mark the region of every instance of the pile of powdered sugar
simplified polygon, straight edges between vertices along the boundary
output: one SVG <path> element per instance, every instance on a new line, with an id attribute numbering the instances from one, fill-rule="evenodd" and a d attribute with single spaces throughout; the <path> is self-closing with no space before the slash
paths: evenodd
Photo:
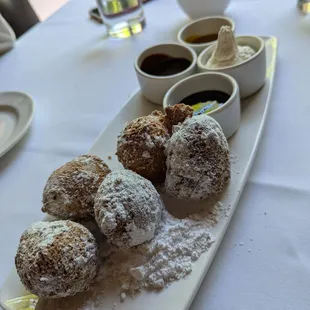
<path id="1" fill-rule="evenodd" d="M 158 229 L 156 236 L 152 240 L 137 247 L 126 250 L 119 250 L 113 253 L 102 268 L 100 276 L 103 281 L 107 280 L 116 283 L 120 288 L 133 294 L 144 289 L 149 290 L 154 290 L 161 289 L 173 281 L 183 278 L 191 272 L 193 267 L 193 262 L 197 260 L 211 245 L 213 241 L 211 236 L 206 227 L 207 223 L 204 221 L 198 221 L 187 218 L 185 219 L 178 219 L 173 217 L 165 210 L 162 215 L 162 221 Z"/>
<path id="2" fill-rule="evenodd" d="M 112 291 L 118 293 L 121 302 L 128 296 L 134 296 L 139 292 L 145 290 L 153 291 L 163 289 L 171 283 L 177 280 L 184 278 L 191 273 L 194 267 L 194 262 L 198 260 L 200 256 L 210 248 L 214 240 L 210 231 L 216 224 L 221 217 L 225 216 L 227 210 L 221 202 L 215 204 L 211 210 L 210 209 L 198 214 L 191 215 L 187 218 L 181 219 L 174 217 L 164 210 L 162 214 L 162 220 L 153 239 L 139 246 L 125 250 L 111 249 L 112 252 L 108 259 L 103 262 L 93 288 L 98 291 L 107 293 Z M 104 302 L 105 294 L 100 295 L 94 294 L 95 298 L 88 301 L 80 310 L 96 310 L 100 308 Z"/>

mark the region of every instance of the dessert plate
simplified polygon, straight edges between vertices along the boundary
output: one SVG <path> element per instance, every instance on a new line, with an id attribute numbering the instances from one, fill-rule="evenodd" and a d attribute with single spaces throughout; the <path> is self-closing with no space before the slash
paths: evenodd
<path id="1" fill-rule="evenodd" d="M 231 219 L 245 184 L 259 144 L 260 139 L 267 115 L 273 83 L 277 51 L 277 40 L 273 37 L 263 37 L 266 43 L 267 53 L 267 71 L 266 82 L 263 88 L 252 96 L 242 101 L 242 112 L 240 128 L 229 140 L 232 161 L 232 178 L 220 199 L 223 205 L 227 207 L 226 213 L 218 222 L 211 232 L 215 240 L 208 251 L 202 254 L 200 258 L 195 262 L 192 273 L 184 279 L 174 282 L 168 287 L 160 292 L 142 292 L 133 299 L 127 298 L 124 302 L 120 302 L 119 292 L 105 292 L 99 309 L 132 310 L 152 310 L 163 309 L 176 310 L 189 309 L 192 301 L 216 253 Z M 120 164 L 115 156 L 117 136 L 126 122 L 138 117 L 145 115 L 158 108 L 144 99 L 140 91 L 134 94 L 100 135 L 89 153 L 97 155 L 104 159 L 111 168 L 119 168 Z M 29 294 L 24 288 L 19 279 L 14 267 L 1 290 L 0 298 L 1 306 L 6 310 L 12 310 L 6 306 L 6 301 L 18 297 Z M 70 310 L 66 306 L 64 310 Z"/>
<path id="2" fill-rule="evenodd" d="M 27 95 L 23 93 L 17 92 L 2 92 L 0 95 L 0 157 L 10 150 L 26 133 L 30 125 L 33 118 L 34 110 L 34 103 L 32 99 Z"/>

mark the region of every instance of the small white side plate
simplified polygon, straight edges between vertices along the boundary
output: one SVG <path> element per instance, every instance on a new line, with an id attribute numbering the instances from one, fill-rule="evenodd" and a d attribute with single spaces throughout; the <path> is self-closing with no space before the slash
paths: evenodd
<path id="1" fill-rule="evenodd" d="M 17 92 L 2 92 L 0 95 L 0 157 L 10 150 L 25 134 L 30 125 L 33 118 L 34 110 L 34 103 L 32 99 L 27 95 L 23 93 Z"/>
<path id="2" fill-rule="evenodd" d="M 10 50 L 14 47 L 15 42 L 16 38 L 14 31 L 1 14 L 0 15 L 0 55 L 1 55 Z"/>

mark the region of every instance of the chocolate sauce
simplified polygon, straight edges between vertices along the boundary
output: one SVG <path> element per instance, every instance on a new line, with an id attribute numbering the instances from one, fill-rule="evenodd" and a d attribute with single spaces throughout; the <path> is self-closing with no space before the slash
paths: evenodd
<path id="1" fill-rule="evenodd" d="M 213 101 L 217 101 L 219 103 L 225 103 L 230 97 L 231 96 L 221 91 L 217 91 L 209 90 L 207 91 L 203 91 L 192 94 L 188 96 L 182 100 L 180 102 L 191 106 L 201 102 Z"/>
<path id="2" fill-rule="evenodd" d="M 148 74 L 158 76 L 167 76 L 176 74 L 181 72 L 187 69 L 191 64 L 189 60 L 185 58 L 177 58 L 164 54 L 154 54 L 145 58 L 142 62 L 141 67 L 140 65 L 141 70 Z"/>

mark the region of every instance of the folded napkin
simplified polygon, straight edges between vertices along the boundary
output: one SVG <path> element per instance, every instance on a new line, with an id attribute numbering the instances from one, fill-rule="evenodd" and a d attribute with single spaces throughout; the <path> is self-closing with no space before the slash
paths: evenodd
<path id="1" fill-rule="evenodd" d="M 14 47 L 14 45 L 16 38 L 15 34 L 13 30 L 10 26 L 6 21 L 2 15 L 0 13 L 0 55 L 10 50 Z"/>

